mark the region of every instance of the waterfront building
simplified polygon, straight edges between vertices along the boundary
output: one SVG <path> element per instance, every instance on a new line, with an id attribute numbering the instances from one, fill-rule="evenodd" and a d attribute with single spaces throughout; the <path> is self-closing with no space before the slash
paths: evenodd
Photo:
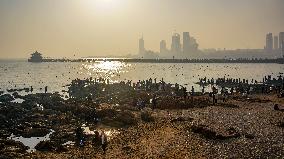
<path id="1" fill-rule="evenodd" d="M 191 49 L 190 39 L 190 35 L 189 32 L 183 32 L 183 52 L 185 53 L 189 53 Z"/>
<path id="2" fill-rule="evenodd" d="M 163 39 L 160 43 L 160 53 L 163 54 L 167 52 L 166 41 L 164 40 Z"/>
<path id="3" fill-rule="evenodd" d="M 268 33 L 266 36 L 266 46 L 265 47 L 266 51 L 267 51 L 271 52 L 273 49 L 273 37 L 272 33 Z"/>
<path id="4" fill-rule="evenodd" d="M 42 62 L 43 60 L 42 54 L 37 51 L 33 53 L 32 52 L 30 59 L 27 60 L 30 62 Z"/>
<path id="5" fill-rule="evenodd" d="M 181 52 L 181 45 L 180 38 L 180 34 L 176 33 L 174 33 L 172 37 L 172 41 L 171 50 L 173 54 L 176 54 Z"/>
<path id="6" fill-rule="evenodd" d="M 279 49 L 279 45 L 278 36 L 274 36 L 274 50 L 278 50 Z"/>
<path id="7" fill-rule="evenodd" d="M 281 51 L 284 47 L 283 45 L 284 41 L 284 32 L 280 32 L 279 35 L 278 39 L 279 37 L 279 46 L 278 46 Z"/>
<path id="8" fill-rule="evenodd" d="M 143 37 L 139 39 L 139 54 L 144 54 L 145 52 L 144 40 Z"/>

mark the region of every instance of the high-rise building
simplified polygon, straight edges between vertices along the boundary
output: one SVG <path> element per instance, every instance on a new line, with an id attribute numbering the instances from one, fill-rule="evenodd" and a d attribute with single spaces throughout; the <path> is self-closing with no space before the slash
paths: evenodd
<path id="1" fill-rule="evenodd" d="M 278 43 L 279 45 L 278 36 L 274 36 L 274 50 L 278 50 L 279 49 L 278 45 L 279 47 Z"/>
<path id="2" fill-rule="evenodd" d="M 139 54 L 141 54 L 145 53 L 144 41 L 143 37 L 139 39 Z"/>
<path id="3" fill-rule="evenodd" d="M 172 42 L 171 49 L 172 53 L 180 53 L 181 51 L 181 50 L 180 35 L 178 33 L 174 33 L 174 35 L 172 37 Z"/>
<path id="4" fill-rule="evenodd" d="M 166 41 L 164 40 L 163 39 L 160 43 L 160 53 L 163 54 L 161 53 L 166 53 L 167 51 L 166 45 Z"/>
<path id="5" fill-rule="evenodd" d="M 280 32 L 279 35 L 279 48 L 281 51 L 283 47 L 284 48 L 283 44 L 284 42 L 284 32 Z"/>
<path id="6" fill-rule="evenodd" d="M 273 49 L 273 37 L 272 33 L 268 33 L 266 36 L 266 45 L 265 49 L 268 51 L 272 51 Z"/>
<path id="7" fill-rule="evenodd" d="M 189 32 L 183 32 L 183 52 L 185 53 L 189 53 L 191 49 L 190 39 L 190 35 Z"/>

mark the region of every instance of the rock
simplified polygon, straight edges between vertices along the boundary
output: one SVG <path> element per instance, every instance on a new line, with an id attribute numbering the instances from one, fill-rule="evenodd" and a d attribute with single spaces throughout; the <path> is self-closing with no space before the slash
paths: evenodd
<path id="1" fill-rule="evenodd" d="M 230 128 L 222 132 L 217 132 L 203 125 L 195 126 L 195 125 L 191 127 L 192 132 L 200 134 L 207 139 L 214 140 L 225 140 L 233 138 L 237 138 L 241 136 L 240 135 L 234 128 Z"/>
<path id="2" fill-rule="evenodd" d="M 28 151 L 29 147 L 26 146 L 22 143 L 18 141 L 10 140 L 0 140 L 0 153 L 9 152 L 25 153 L 27 149 Z"/>
<path id="3" fill-rule="evenodd" d="M 36 150 L 40 151 L 55 152 L 66 152 L 67 150 L 66 148 L 59 143 L 58 143 L 54 141 L 42 141 L 36 145 L 35 148 Z"/>
<path id="4" fill-rule="evenodd" d="M 12 95 L 15 97 L 13 98 L 21 98 L 21 97 L 18 92 L 14 92 Z"/>
<path id="5" fill-rule="evenodd" d="M 147 111 L 143 111 L 141 114 L 141 119 L 145 122 L 153 122 L 155 120 L 151 113 L 152 112 Z"/>
<path id="6" fill-rule="evenodd" d="M 50 131 L 49 129 L 45 128 L 28 128 L 24 130 L 21 135 L 22 136 L 25 138 L 36 137 L 43 137 L 47 135 Z"/>
<path id="7" fill-rule="evenodd" d="M 8 94 L 3 94 L 5 95 L 1 95 L 0 98 L 0 102 L 4 103 L 8 103 L 14 100 L 14 97 L 12 95 Z"/>

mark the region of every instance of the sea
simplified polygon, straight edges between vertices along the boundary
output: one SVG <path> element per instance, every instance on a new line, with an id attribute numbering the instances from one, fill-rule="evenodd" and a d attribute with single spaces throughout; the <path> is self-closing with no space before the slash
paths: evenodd
<path id="1" fill-rule="evenodd" d="M 33 87 L 33 93 L 43 93 L 46 85 L 48 88 L 48 92 L 52 93 L 57 92 L 64 96 L 68 95 L 66 91 L 72 80 L 77 79 L 84 79 L 92 77 L 93 79 L 101 77 L 107 79 L 111 82 L 117 82 L 131 80 L 136 83 L 140 80 L 146 80 L 150 78 L 155 79 L 156 77 L 157 81 L 163 80 L 167 83 L 177 83 L 186 87 L 190 90 L 193 85 L 196 91 L 201 90 L 200 86 L 196 84 L 199 80 L 201 78 L 207 77 L 207 79 L 215 78 L 238 78 L 252 80 L 252 79 L 261 82 L 264 76 L 271 75 L 276 78 L 284 73 L 284 64 L 244 64 L 228 63 L 224 64 L 190 63 L 185 64 L 177 63 L 127 63 L 115 61 L 87 62 L 65 62 L 43 63 L 31 63 L 24 60 L 0 60 L 0 90 L 8 94 L 7 90 L 12 89 L 20 89 Z M 23 95 L 28 94 L 28 92 L 19 92 Z"/>

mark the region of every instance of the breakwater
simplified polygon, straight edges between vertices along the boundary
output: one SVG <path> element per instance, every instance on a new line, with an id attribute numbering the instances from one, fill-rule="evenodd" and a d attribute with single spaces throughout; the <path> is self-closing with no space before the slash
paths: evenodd
<path id="1" fill-rule="evenodd" d="M 130 63 L 271 63 L 284 64 L 284 58 L 272 59 L 147 59 L 127 58 L 82 58 L 80 59 L 42 59 L 41 62 L 84 62 L 103 61 L 116 61 Z"/>

